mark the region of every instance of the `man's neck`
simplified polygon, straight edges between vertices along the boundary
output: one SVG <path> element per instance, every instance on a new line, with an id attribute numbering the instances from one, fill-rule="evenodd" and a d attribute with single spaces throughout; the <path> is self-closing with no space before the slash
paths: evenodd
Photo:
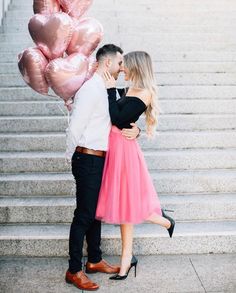
<path id="1" fill-rule="evenodd" d="M 103 76 L 103 75 L 105 71 L 103 67 L 98 67 L 96 71 L 97 74 L 101 76 Z"/>

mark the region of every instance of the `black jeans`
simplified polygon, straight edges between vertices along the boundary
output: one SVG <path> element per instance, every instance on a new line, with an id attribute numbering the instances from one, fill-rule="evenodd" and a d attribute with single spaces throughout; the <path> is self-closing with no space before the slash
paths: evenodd
<path id="1" fill-rule="evenodd" d="M 95 219 L 96 210 L 100 187 L 101 187 L 102 176 L 105 158 L 92 155 L 75 152 L 72 158 L 72 172 L 76 182 L 76 208 L 74 212 L 74 217 L 70 228 L 69 247 L 69 253 L 70 257 L 69 264 L 69 271 L 74 274 L 82 269 L 83 244 L 86 235 L 88 258 L 88 262 L 96 263 L 102 260 L 100 245 L 101 243 L 101 222 Z"/>

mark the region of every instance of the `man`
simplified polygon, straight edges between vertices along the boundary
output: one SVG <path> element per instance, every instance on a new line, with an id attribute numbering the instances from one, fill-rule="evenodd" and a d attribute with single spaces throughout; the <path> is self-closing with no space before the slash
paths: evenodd
<path id="1" fill-rule="evenodd" d="M 111 127 L 107 93 L 102 76 L 104 72 L 108 71 L 117 79 L 119 74 L 123 69 L 123 53 L 122 49 L 112 44 L 108 44 L 99 49 L 96 56 L 98 63 L 98 67 L 93 77 L 84 84 L 76 94 L 70 124 L 67 130 L 67 157 L 72 159 L 72 172 L 76 182 L 76 197 L 77 203 L 72 224 L 71 225 L 69 243 L 69 268 L 66 274 L 66 281 L 73 284 L 80 289 L 92 291 L 96 290 L 100 287 L 88 278 L 82 270 L 82 255 L 84 238 L 86 235 L 88 258 L 86 265 L 86 273 L 93 273 L 100 272 L 113 274 L 119 272 L 119 267 L 111 265 L 102 259 L 102 253 L 100 248 L 101 238 L 101 222 L 95 219 L 96 207 L 101 183 L 106 151 L 108 147 L 108 138 Z M 133 139 L 137 137 L 139 133 L 139 129 L 134 124 L 132 129 L 123 130 L 124 135 L 129 139 Z"/>

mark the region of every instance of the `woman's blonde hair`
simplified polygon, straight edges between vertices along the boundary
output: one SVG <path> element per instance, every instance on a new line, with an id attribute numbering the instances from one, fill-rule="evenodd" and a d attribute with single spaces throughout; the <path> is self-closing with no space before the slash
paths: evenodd
<path id="1" fill-rule="evenodd" d="M 132 87 L 140 89 L 145 89 L 149 91 L 151 95 L 151 101 L 145 112 L 146 120 L 146 129 L 148 136 L 152 136 L 155 131 L 157 124 L 157 118 L 159 111 L 157 96 L 157 88 L 154 74 L 152 64 L 151 58 L 147 52 L 141 51 L 134 51 L 124 55 L 124 65 L 128 68 L 129 72 L 129 77 Z"/>

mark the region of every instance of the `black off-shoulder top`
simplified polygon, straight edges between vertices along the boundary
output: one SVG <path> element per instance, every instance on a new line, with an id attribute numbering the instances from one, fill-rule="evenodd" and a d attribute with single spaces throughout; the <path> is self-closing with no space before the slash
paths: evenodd
<path id="1" fill-rule="evenodd" d="M 129 123 L 134 123 L 138 120 L 142 113 L 144 113 L 146 109 L 147 108 L 145 103 L 139 98 L 134 96 L 125 96 L 124 94 L 125 90 L 119 90 L 119 93 L 123 95 L 122 96 L 121 98 L 117 100 L 117 95 L 116 88 L 109 88 L 111 89 L 107 89 L 109 102 L 109 111 L 111 119 L 111 123 L 116 126 L 120 129 L 127 128 L 132 128 L 131 124 Z"/>

